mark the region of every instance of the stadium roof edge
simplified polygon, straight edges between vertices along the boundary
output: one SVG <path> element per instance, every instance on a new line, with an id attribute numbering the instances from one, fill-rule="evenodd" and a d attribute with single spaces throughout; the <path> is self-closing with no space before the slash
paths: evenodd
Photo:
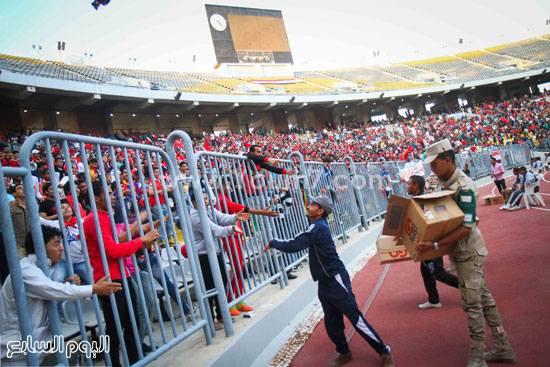
<path id="1" fill-rule="evenodd" d="M 224 105 L 238 103 L 262 107 L 274 103 L 279 106 L 300 106 L 305 103 L 310 104 L 325 104 L 335 102 L 362 103 L 366 100 L 377 100 L 395 97 L 415 97 L 421 94 L 434 94 L 486 85 L 490 86 L 497 83 L 523 79 L 534 76 L 547 74 L 548 67 L 539 69 L 524 71 L 499 77 L 466 82 L 459 82 L 428 87 L 385 91 L 355 92 L 337 94 L 255 95 L 236 95 L 189 93 L 182 92 L 178 100 L 174 99 L 177 92 L 124 86 L 79 82 L 17 73 L 2 69 L 0 75 L 0 90 L 9 91 L 3 95 L 14 94 L 28 86 L 34 87 L 38 93 L 63 95 L 77 97 L 84 97 L 99 94 L 102 99 L 139 102 L 146 100 L 153 100 L 155 104 L 187 105 L 196 102 L 202 105 Z"/>

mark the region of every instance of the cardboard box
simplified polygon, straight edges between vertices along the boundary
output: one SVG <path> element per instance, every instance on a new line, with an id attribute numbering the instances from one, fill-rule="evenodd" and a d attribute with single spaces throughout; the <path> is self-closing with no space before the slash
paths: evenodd
<path id="1" fill-rule="evenodd" d="M 509 196 L 512 190 L 512 188 L 506 188 L 508 189 L 504 189 L 502 193 L 504 201 L 505 202 L 507 202 L 509 198 Z"/>
<path id="2" fill-rule="evenodd" d="M 383 235 L 399 237 L 415 262 L 426 260 L 445 255 L 451 250 L 452 246 L 447 246 L 437 251 L 431 250 L 419 255 L 415 248 L 416 241 L 435 241 L 442 238 L 462 224 L 464 219 L 464 214 L 450 195 L 455 192 L 447 190 L 410 198 L 406 198 L 395 195 L 390 196 L 387 212 L 382 233 Z"/>
<path id="3" fill-rule="evenodd" d="M 491 205 L 504 204 L 505 200 L 504 199 L 501 195 L 489 195 L 484 197 L 485 203 L 485 205 Z"/>
<path id="4" fill-rule="evenodd" d="M 380 264 L 384 264 L 410 260 L 412 259 L 408 251 L 399 239 L 395 240 L 394 241 L 394 237 L 388 236 L 380 237 L 377 241 L 377 247 L 379 258 Z"/>

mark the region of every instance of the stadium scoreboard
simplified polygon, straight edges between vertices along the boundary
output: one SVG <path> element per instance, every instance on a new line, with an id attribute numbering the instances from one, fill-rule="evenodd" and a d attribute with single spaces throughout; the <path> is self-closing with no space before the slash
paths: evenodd
<path id="1" fill-rule="evenodd" d="M 205 4 L 206 12 L 218 64 L 231 63 L 269 63 L 292 64 L 293 60 L 281 11 L 261 9 L 213 5 Z"/>

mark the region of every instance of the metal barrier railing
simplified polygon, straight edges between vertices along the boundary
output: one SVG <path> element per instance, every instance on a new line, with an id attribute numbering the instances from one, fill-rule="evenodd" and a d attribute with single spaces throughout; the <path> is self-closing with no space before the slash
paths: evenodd
<path id="1" fill-rule="evenodd" d="M 201 321 L 193 315 L 190 287 L 201 280 L 196 273 L 191 278 L 184 272 L 183 259 L 180 251 L 170 252 L 171 230 L 177 251 L 180 244 L 177 239 L 171 210 L 165 217 L 160 203 L 169 203 L 169 180 L 176 176 L 174 168 L 166 153 L 156 147 L 97 138 L 52 132 L 40 132 L 29 137 L 21 149 L 21 167 L 16 174 L 23 176 L 27 207 L 39 266 L 46 276 L 50 275 L 33 183 L 30 173 L 30 152 L 39 141 L 43 141 L 53 189 L 48 198 L 52 200 L 58 220 L 46 224 L 61 228 L 66 263 L 66 271 L 71 278 L 76 272 L 70 255 L 73 238 L 69 239 L 69 232 L 65 220 L 70 216 L 63 211 L 52 151 L 52 147 L 57 147 L 57 155 L 65 162 L 65 172 L 69 171 L 66 193 L 72 200 L 79 243 L 82 248 L 86 278 L 97 279 L 101 273 L 114 276 L 113 271 L 120 271 L 124 297 L 114 295 L 98 297 L 93 295 L 93 319 L 85 319 L 79 300 L 75 302 L 78 327 L 68 335 L 68 324 L 61 323 L 55 302 L 49 302 L 48 317 L 50 321 L 52 335 L 80 337 L 82 341 L 88 341 L 87 333 L 90 323 L 99 327 L 99 335 L 110 335 L 111 347 L 110 353 L 105 353 L 106 365 L 118 364 L 119 351 L 113 338 L 117 338 L 120 344 L 122 359 L 125 365 L 143 366 L 195 332 L 204 329 L 206 342 L 210 344 L 212 334 L 207 326 L 205 306 L 199 302 Z M 83 222 L 79 198 L 86 198 L 86 193 L 79 194 L 71 163 L 69 146 L 81 150 L 83 167 L 88 167 L 88 156 L 95 156 L 98 162 L 97 172 L 84 168 L 82 174 L 86 187 L 90 213 Z M 142 258 L 138 261 L 135 251 L 143 246 L 143 241 L 133 241 L 132 250 L 127 246 L 117 248 L 119 239 L 124 237 L 126 242 L 144 236 L 147 227 L 154 228 L 154 219 L 160 219 L 160 230 L 164 249 L 155 241 L 153 250 L 144 247 Z M 3 233 L 10 262 L 13 288 L 24 292 L 16 298 L 17 310 L 26 310 L 23 281 L 17 271 L 18 263 L 13 257 L 15 246 L 8 230 Z M 174 191 L 173 199 L 181 223 L 189 210 L 184 205 L 178 191 Z M 19 315 L 22 336 L 32 334 L 27 327 L 31 315 L 24 313 Z M 146 356 L 142 349 L 142 344 L 147 335 L 153 351 Z M 37 365 L 41 355 L 27 353 L 27 364 Z M 173 294 L 181 317 L 178 322 L 168 294 Z M 160 321 L 156 334 L 152 332 L 151 319 L 154 313 Z M 58 363 L 65 365 L 69 362 L 64 354 L 58 353 Z M 127 174 L 135 167 L 142 167 L 142 159 L 147 170 L 137 169 L 134 175 Z M 197 285 L 194 290 L 198 300 L 202 297 L 201 289 Z M 8 228 L 8 221 L 2 210 L 2 226 Z M 90 244 L 94 252 L 94 269 L 90 260 Z M 194 239 L 184 233 L 185 243 L 192 244 Z M 128 269 L 133 267 L 136 277 L 127 277 Z M 161 311 L 166 303 L 168 318 Z M 108 220 L 109 226 L 99 219 L 100 215 Z M 167 335 L 166 328 L 172 329 L 172 338 Z M 92 358 L 86 358 L 86 363 L 92 366 Z M 153 179 L 146 183 L 146 175 Z M 115 221 L 115 214 L 123 219 Z M 105 312 L 112 308 L 109 317 Z M 14 173 L 3 168 L 2 172 Z M 164 294 L 167 302 L 161 302 Z M 98 205 L 103 199 L 106 204 Z M 166 167 L 166 177 L 162 167 Z M 167 255 L 162 258 L 161 251 Z M 186 310 L 190 321 L 185 316 Z"/>
<path id="2" fill-rule="evenodd" d="M 345 163 L 331 163 L 332 169 L 334 176 L 334 190 L 336 191 L 336 195 L 334 205 L 343 225 L 343 229 L 346 234 L 352 230 L 358 228 L 361 230 L 361 225 L 362 225 L 359 213 L 358 204 L 357 206 L 358 201 L 352 185 L 350 167 L 349 169 Z"/>
<path id="3" fill-rule="evenodd" d="M 167 139 L 167 153 L 153 146 L 53 132 L 43 132 L 32 135 L 21 148 L 21 168 L 0 168 L 0 180 L 5 176 L 22 176 L 39 268 L 50 275 L 30 167 L 30 153 L 36 143 L 43 142 L 53 187 L 52 199 L 57 213 L 64 213 L 52 148 L 56 147 L 69 172 L 73 169 L 71 157 L 73 148 L 82 152 L 83 169 L 80 175 L 86 185 L 69 173 L 65 193 L 71 201 L 82 248 L 84 268 L 90 277 L 95 273 L 111 274 L 116 268 L 122 275 L 133 268 L 135 276 L 121 276 L 125 302 L 116 301 L 115 295 L 101 298 L 92 296 L 94 321 L 100 335 L 111 335 L 120 341 L 122 359 L 126 365 L 143 366 L 194 333 L 203 329 L 206 343 L 210 345 L 215 328 L 211 302 L 215 297 L 227 336 L 234 333 L 229 310 L 271 282 L 279 280 L 281 289 L 288 284 L 287 272 L 307 257 L 307 250 L 292 254 L 262 251 L 266 243 L 272 238 L 291 238 L 307 228 L 306 205 L 311 196 L 326 195 L 333 199 L 334 209 L 328 220 L 333 237 L 345 242 L 351 230 L 368 226 L 369 221 L 380 218 L 386 213 L 389 195 L 406 195 L 406 183 L 400 178 L 406 162 L 383 162 L 357 163 L 347 156 L 342 163 L 305 162 L 300 152 L 291 153 L 288 160 L 277 160 L 281 169 L 295 170 L 294 175 L 280 174 L 258 168 L 249 157 L 203 151 L 196 153 L 188 134 L 175 130 Z M 21 339 L 33 334 L 13 230 L 4 187 L 0 187 L 0 219 L 18 315 Z M 141 257 L 132 252 L 113 257 L 111 246 L 143 236 L 157 224 L 163 247 L 156 240 L 152 248 L 143 248 Z M 456 154 L 459 169 L 468 163 L 474 180 L 491 173 L 490 150 Z M 530 163 L 531 151 L 528 144 L 498 147 L 506 168 Z M 252 217 L 239 223 L 244 235 L 214 236 L 212 226 L 223 227 L 235 223 L 235 218 L 222 215 L 237 213 L 246 206 Z M 68 275 L 74 276 L 76 267 L 71 256 L 71 239 L 64 219 L 59 216 L 54 225 L 61 229 Z M 78 299 L 76 305 L 76 332 L 82 341 L 88 341 L 89 320 Z M 63 335 L 65 324 L 61 323 L 55 302 L 48 302 L 51 335 Z M 189 169 L 189 175 L 176 171 L 179 153 L 184 153 Z M 105 354 L 106 365 L 118 364 L 118 349 Z M 25 357 L 28 365 L 38 365 L 42 357 L 29 352 Z M 142 350 L 142 343 L 147 336 L 153 351 L 147 356 Z M 90 211 L 85 224 L 79 208 L 88 202 Z M 112 308 L 112 324 L 104 324 L 105 308 Z M 149 319 L 155 314 L 159 320 L 159 327 L 154 333 Z M 192 307 L 194 292 L 201 317 L 195 317 Z M 58 353 L 57 362 L 67 366 L 66 355 Z M 105 197 L 108 205 L 99 207 L 98 194 Z M 108 219 L 109 225 L 101 227 L 99 215 Z M 100 192 L 93 193 L 94 181 L 100 182 Z M 192 206 L 187 190 L 194 195 L 196 207 Z M 97 173 L 93 169 L 92 156 L 98 160 Z M 94 263 L 90 261 L 90 243 L 93 247 Z M 128 308 L 127 317 L 123 320 L 118 316 Z M 87 193 L 77 192 L 80 186 L 89 188 Z M 270 216 L 267 209 L 278 212 L 278 217 Z M 429 174 L 429 165 L 424 165 L 426 178 Z M 189 258 L 182 257 L 183 245 Z M 85 362 L 91 366 L 94 362 L 88 357 Z M 211 204 L 207 207 L 203 192 Z M 131 329 L 131 337 L 124 332 Z"/>
<path id="4" fill-rule="evenodd" d="M 326 164 L 319 162 L 305 162 L 304 171 L 305 180 L 309 181 L 309 186 L 311 191 L 311 195 L 316 196 L 325 195 L 331 198 L 333 202 L 334 208 L 333 212 L 327 217 L 327 221 L 332 234 L 335 239 L 342 238 L 343 242 L 346 242 L 346 226 L 344 222 L 342 209 L 338 207 L 339 201 L 337 192 L 343 189 L 337 185 L 335 181 L 337 174 L 334 173 L 334 167 L 330 164 Z"/>
<path id="5" fill-rule="evenodd" d="M 379 218 L 381 211 L 378 200 L 376 199 L 375 184 L 373 177 L 369 175 L 368 168 L 366 163 L 356 163 L 354 164 L 357 175 L 356 179 L 358 183 L 358 187 L 361 192 L 363 200 L 363 206 L 365 210 L 366 214 L 366 220 L 370 221 L 375 218 Z"/>
<path id="6" fill-rule="evenodd" d="M 550 151 L 550 138 L 546 138 L 546 139 L 540 139 L 535 149 L 535 151 L 541 151 L 545 152 Z"/>
<path id="7" fill-rule="evenodd" d="M 381 163 L 371 163 L 373 162 L 367 164 L 367 176 L 369 179 L 369 184 L 372 189 L 374 199 L 376 203 L 376 207 L 378 208 L 378 214 L 379 216 L 386 213 L 388 204 L 388 191 L 389 185 L 384 178 L 383 172 L 383 168 Z"/>

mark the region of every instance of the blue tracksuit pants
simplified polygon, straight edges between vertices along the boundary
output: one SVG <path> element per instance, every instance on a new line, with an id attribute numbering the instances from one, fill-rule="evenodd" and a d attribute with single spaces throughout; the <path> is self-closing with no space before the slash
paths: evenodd
<path id="1" fill-rule="evenodd" d="M 329 279 L 320 281 L 318 287 L 318 296 L 321 302 L 325 316 L 325 326 L 329 337 L 335 344 L 338 353 L 344 354 L 350 351 L 349 347 L 345 334 L 344 315 L 348 318 L 356 330 L 370 345 L 378 354 L 389 353 L 389 349 L 385 345 L 378 334 L 366 320 L 357 306 L 356 300 L 351 288 L 351 282 L 347 271 L 342 271 Z"/>

